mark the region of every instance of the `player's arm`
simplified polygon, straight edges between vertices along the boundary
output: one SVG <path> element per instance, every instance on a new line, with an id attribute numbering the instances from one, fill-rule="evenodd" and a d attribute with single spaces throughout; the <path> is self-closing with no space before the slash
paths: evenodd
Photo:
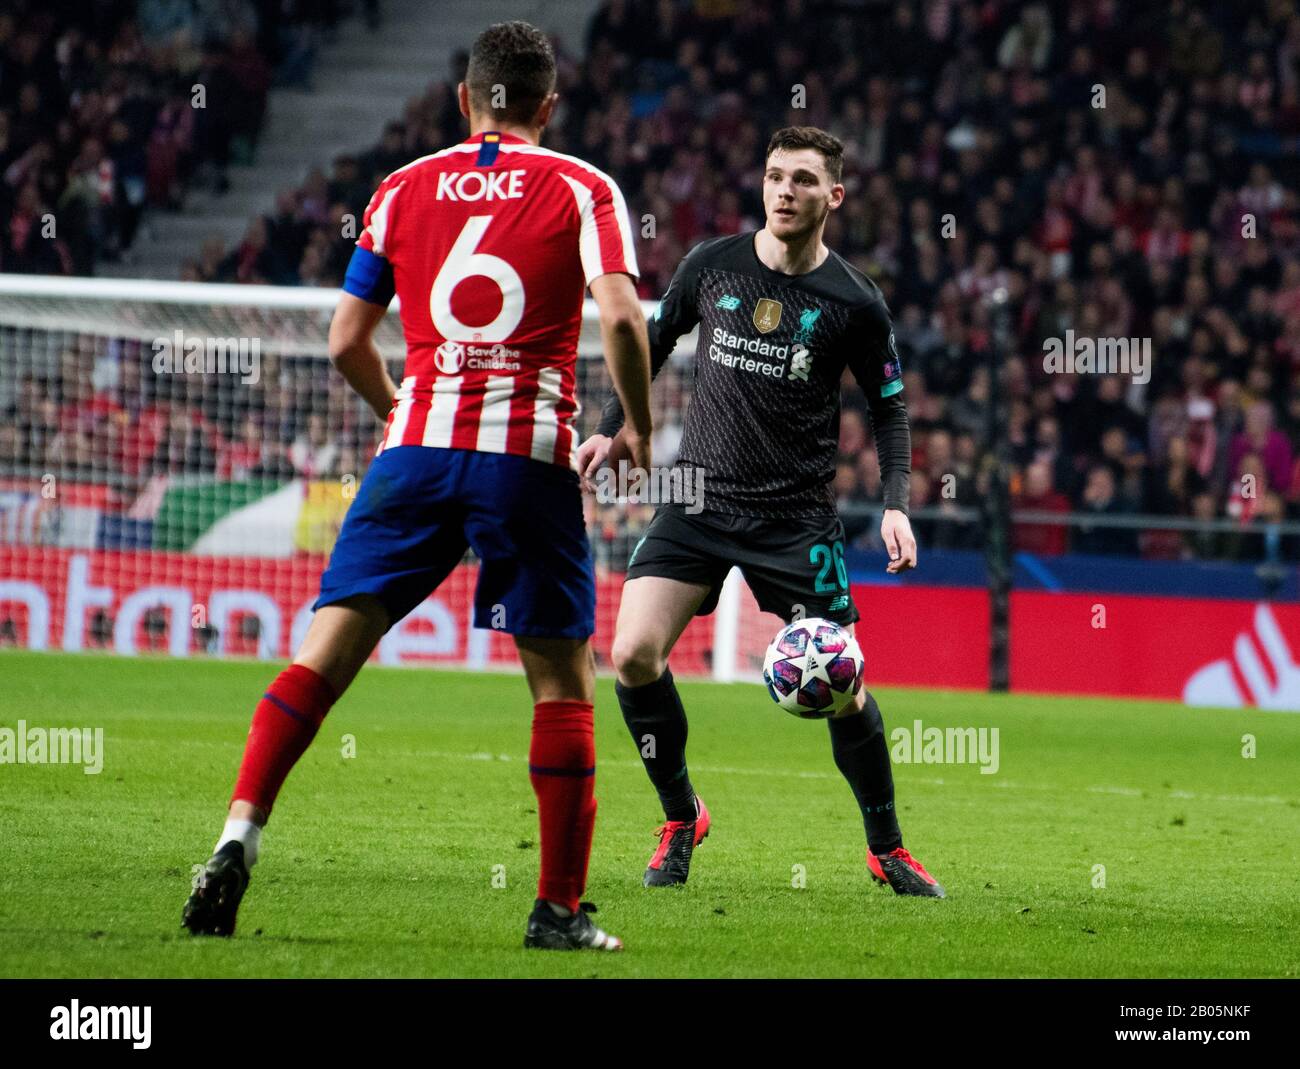
<path id="1" fill-rule="evenodd" d="M 611 273 L 592 279 L 590 288 L 598 308 L 606 363 L 621 409 L 627 413 L 626 442 L 634 465 L 648 470 L 650 463 L 651 416 L 649 404 L 650 364 L 646 323 L 632 280 L 627 274 Z M 580 456 L 579 469 L 585 472 Z"/>
<path id="2" fill-rule="evenodd" d="M 363 230 L 346 271 L 339 302 L 331 322 L 329 334 L 329 357 L 349 384 L 370 406 L 382 423 L 387 419 L 397 387 L 390 376 L 374 341 L 374 335 L 395 293 L 394 271 L 385 246 L 393 199 L 402 186 L 389 177 L 377 188 L 363 216 Z"/>
<path id="3" fill-rule="evenodd" d="M 619 405 L 628 407 L 631 453 L 634 464 L 647 469 L 650 463 L 649 355 L 644 316 L 632 282 L 639 274 L 630 221 L 623 195 L 612 178 L 598 172 L 579 205 L 579 248 L 585 280 L 598 306 L 605 358 Z M 578 471 L 585 481 L 588 464 L 581 446 L 576 457 Z"/>
<path id="4" fill-rule="evenodd" d="M 332 362 L 349 384 L 370 406 L 381 421 L 387 419 L 396 388 L 374 341 L 374 334 L 386 311 L 386 307 L 343 292 L 330 324 L 329 339 L 329 354 Z"/>
<path id="5" fill-rule="evenodd" d="M 850 356 L 849 365 L 867 398 L 869 417 L 877 453 L 884 499 L 881 535 L 890 558 L 886 571 L 896 574 L 916 567 L 917 549 L 907 513 L 910 489 L 911 444 L 908 414 L 902 395 L 902 373 L 889 314 L 882 300 L 863 310 L 860 320 L 861 332 L 857 337 L 862 348 Z"/>
<path id="6" fill-rule="evenodd" d="M 650 378 L 654 378 L 667 361 L 680 337 L 690 331 L 699 321 L 696 296 L 701 246 L 697 246 L 683 259 L 648 326 Z M 625 418 L 624 409 L 617 392 L 611 392 L 604 401 L 600 420 L 594 433 L 580 447 L 577 458 L 578 468 L 584 479 L 590 479 L 605 462 L 610 453 L 614 438 L 623 429 Z"/>

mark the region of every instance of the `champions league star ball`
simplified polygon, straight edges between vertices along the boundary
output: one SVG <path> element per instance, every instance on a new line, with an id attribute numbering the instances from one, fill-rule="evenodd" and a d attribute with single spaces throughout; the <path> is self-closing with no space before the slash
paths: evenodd
<path id="1" fill-rule="evenodd" d="M 809 618 L 789 624 L 773 640 L 766 653 L 763 671 L 764 681 L 774 701 L 787 712 L 797 717 L 813 719 L 831 717 L 852 702 L 861 687 L 864 670 L 864 659 L 858 643 L 849 632 L 836 623 L 821 618 Z"/>

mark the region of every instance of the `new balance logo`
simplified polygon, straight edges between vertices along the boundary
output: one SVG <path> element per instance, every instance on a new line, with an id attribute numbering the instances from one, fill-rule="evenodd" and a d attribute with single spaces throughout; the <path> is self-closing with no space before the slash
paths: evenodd
<path id="1" fill-rule="evenodd" d="M 741 302 L 739 298 L 728 294 L 720 297 L 716 303 L 716 307 L 728 311 L 736 311 L 740 306 Z"/>

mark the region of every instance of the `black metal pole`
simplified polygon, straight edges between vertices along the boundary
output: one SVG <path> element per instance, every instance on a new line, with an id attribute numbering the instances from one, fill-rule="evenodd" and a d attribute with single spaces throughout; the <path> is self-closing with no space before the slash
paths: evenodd
<path id="1" fill-rule="evenodd" d="M 1006 692 L 1009 688 L 1009 600 L 1012 583 L 1012 564 L 1008 473 L 1010 469 L 1010 452 L 1007 430 L 1006 402 L 1001 380 L 1005 355 L 1011 344 L 1011 310 L 1006 289 L 1000 288 L 989 297 L 993 329 L 986 363 L 989 393 L 984 462 L 987 479 L 987 493 L 983 496 L 986 559 L 990 612 L 989 691 Z"/>

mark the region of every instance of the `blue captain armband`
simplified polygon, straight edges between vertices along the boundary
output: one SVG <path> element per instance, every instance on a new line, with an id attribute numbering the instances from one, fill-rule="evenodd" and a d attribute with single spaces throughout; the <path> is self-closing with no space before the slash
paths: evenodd
<path id="1" fill-rule="evenodd" d="M 366 301 L 387 307 L 396 292 L 392 266 L 389 260 L 359 246 L 354 251 L 346 272 L 342 288 L 346 292 Z"/>

